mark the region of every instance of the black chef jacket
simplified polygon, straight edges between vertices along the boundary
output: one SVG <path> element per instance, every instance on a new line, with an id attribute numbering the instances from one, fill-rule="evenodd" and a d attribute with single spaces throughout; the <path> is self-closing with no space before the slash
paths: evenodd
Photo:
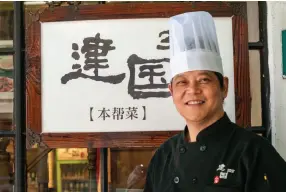
<path id="1" fill-rule="evenodd" d="M 144 192 L 241 192 L 286 192 L 286 163 L 269 142 L 264 138 L 242 128 L 231 122 L 226 114 L 223 117 L 213 124 L 200 132 L 197 137 L 197 141 L 191 143 L 185 140 L 188 131 L 187 126 L 182 133 L 176 135 L 169 139 L 158 148 L 151 160 L 148 168 Z"/>

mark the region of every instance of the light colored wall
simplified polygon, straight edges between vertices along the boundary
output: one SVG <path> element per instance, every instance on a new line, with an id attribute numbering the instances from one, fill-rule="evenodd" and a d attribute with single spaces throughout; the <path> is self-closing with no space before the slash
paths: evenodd
<path id="1" fill-rule="evenodd" d="M 286 28 L 286 2 L 272 2 L 268 1 L 267 6 L 268 11 L 267 18 L 268 25 L 267 28 L 268 36 L 269 58 L 270 85 L 271 95 L 270 93 L 271 107 L 271 120 L 272 136 L 273 144 L 280 154 L 286 159 L 286 79 L 282 79 L 282 52 L 281 35 L 281 31 Z"/>

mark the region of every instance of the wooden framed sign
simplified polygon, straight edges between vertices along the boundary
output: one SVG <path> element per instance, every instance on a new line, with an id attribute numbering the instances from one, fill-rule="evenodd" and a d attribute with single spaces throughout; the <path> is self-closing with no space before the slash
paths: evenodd
<path id="1" fill-rule="evenodd" d="M 250 125 L 250 103 L 247 28 L 247 23 L 245 13 L 245 3 L 237 3 L 233 4 L 213 2 L 201 2 L 193 4 L 187 2 L 165 3 L 137 3 L 89 5 L 74 7 L 69 6 L 46 9 L 41 13 L 27 15 L 29 22 L 27 29 L 27 110 L 29 134 L 38 135 L 39 140 L 49 147 L 155 147 L 161 144 L 166 139 L 184 128 L 185 123 L 176 110 L 168 89 L 169 75 L 169 54 L 168 17 L 185 12 L 202 10 L 210 12 L 214 16 L 225 73 L 230 78 L 230 87 L 229 94 L 225 103 L 225 109 L 232 120 L 245 127 Z"/>

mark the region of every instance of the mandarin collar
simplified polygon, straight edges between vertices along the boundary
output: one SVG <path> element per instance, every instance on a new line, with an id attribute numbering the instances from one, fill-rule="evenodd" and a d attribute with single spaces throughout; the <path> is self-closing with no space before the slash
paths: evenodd
<path id="1" fill-rule="evenodd" d="M 209 140 L 214 137 L 219 136 L 223 136 L 229 132 L 225 130 L 230 130 L 229 127 L 229 125 L 231 122 L 227 114 L 225 112 L 223 116 L 215 122 L 198 133 L 197 138 L 197 142 L 199 142 L 203 140 Z M 185 143 L 188 143 L 187 139 L 186 141 L 186 136 L 188 136 L 188 129 L 187 125 L 186 125 L 184 130 L 181 135 L 182 135 L 182 138 Z"/>

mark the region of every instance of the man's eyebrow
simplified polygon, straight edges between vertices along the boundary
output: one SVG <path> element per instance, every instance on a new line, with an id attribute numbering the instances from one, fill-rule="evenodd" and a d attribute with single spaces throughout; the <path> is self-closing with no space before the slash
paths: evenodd
<path id="1" fill-rule="evenodd" d="M 177 79 L 183 78 L 183 75 L 178 75 L 174 77 L 173 80 L 173 81 Z"/>
<path id="2" fill-rule="evenodd" d="M 210 77 L 211 77 L 213 76 L 209 73 L 211 72 L 201 72 L 197 75 L 206 75 Z"/>

